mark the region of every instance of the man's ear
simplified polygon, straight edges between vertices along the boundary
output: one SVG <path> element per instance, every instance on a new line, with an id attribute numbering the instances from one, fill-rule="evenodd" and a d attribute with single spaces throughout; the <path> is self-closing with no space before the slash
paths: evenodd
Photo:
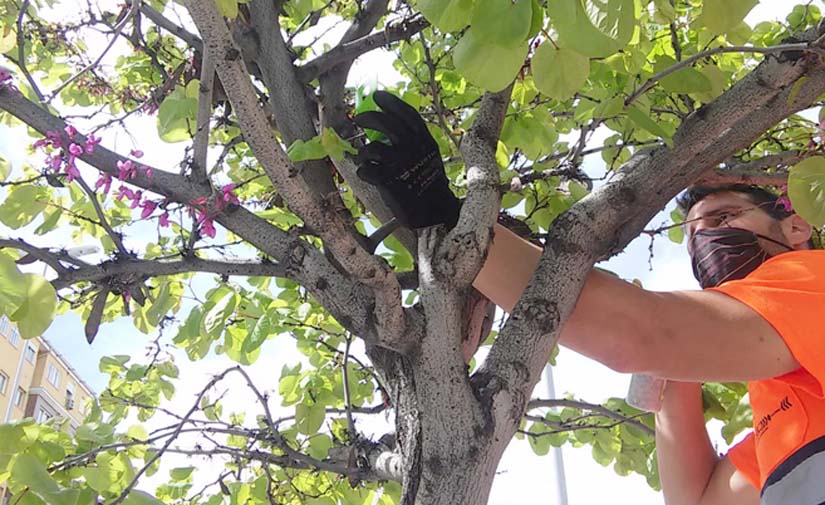
<path id="1" fill-rule="evenodd" d="M 796 214 L 792 214 L 782 222 L 783 231 L 791 246 L 795 249 L 807 249 L 812 235 L 812 226 L 802 218 Z"/>

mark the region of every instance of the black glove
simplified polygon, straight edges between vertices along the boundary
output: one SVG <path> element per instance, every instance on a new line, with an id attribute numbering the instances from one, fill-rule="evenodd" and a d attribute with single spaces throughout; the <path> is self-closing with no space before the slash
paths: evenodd
<path id="1" fill-rule="evenodd" d="M 436 141 L 430 134 L 424 121 L 415 109 L 397 97 L 385 91 L 376 91 L 372 97 L 382 110 L 359 113 L 354 119 L 359 126 L 379 131 L 389 139 L 391 145 L 378 141 L 369 143 L 359 149 L 357 157 L 358 168 L 357 175 L 363 180 L 377 187 L 385 204 L 391 209 L 400 223 L 412 229 L 423 228 L 445 223 L 451 229 L 459 219 L 460 201 L 450 189 Z"/>

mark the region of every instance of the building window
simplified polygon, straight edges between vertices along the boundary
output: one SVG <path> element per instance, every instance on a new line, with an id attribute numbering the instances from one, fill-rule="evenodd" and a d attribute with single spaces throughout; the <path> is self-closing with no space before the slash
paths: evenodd
<path id="1" fill-rule="evenodd" d="M 12 346 L 17 347 L 20 342 L 20 335 L 19 331 L 16 326 L 11 325 L 8 334 L 8 339 Z"/>
<path id="2" fill-rule="evenodd" d="M 1 394 L 5 395 L 6 391 L 6 387 L 8 382 L 8 376 L 1 372 L 0 373 L 0 394 Z"/>
<path id="3" fill-rule="evenodd" d="M 33 363 L 35 362 L 36 356 L 36 351 L 31 343 L 27 343 L 25 351 L 25 358 L 28 362 Z"/>
<path id="4" fill-rule="evenodd" d="M 5 336 L 7 336 L 11 333 L 9 333 L 11 326 L 11 324 L 8 318 L 4 315 L 5 316 L 0 317 L 0 332 Z"/>
<path id="5" fill-rule="evenodd" d="M 48 366 L 48 380 L 53 386 L 58 387 L 60 382 L 60 372 L 54 365 L 50 364 Z"/>
<path id="6" fill-rule="evenodd" d="M 14 401 L 14 405 L 17 407 L 21 407 L 23 404 L 26 393 L 22 388 L 18 388 L 15 394 Z"/>
<path id="7" fill-rule="evenodd" d="M 42 423 L 52 418 L 53 416 L 52 414 L 42 408 L 40 408 L 37 413 L 36 420 L 38 423 Z"/>

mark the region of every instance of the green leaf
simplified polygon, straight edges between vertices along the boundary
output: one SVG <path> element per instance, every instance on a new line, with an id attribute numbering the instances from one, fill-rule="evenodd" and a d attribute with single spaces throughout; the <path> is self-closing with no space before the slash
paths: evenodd
<path id="1" fill-rule="evenodd" d="M 124 505 L 167 505 L 162 501 L 161 501 L 147 493 L 143 491 L 132 490 L 127 497 L 122 503 Z"/>
<path id="2" fill-rule="evenodd" d="M 723 34 L 735 27 L 744 20 L 745 16 L 759 3 L 758 0 L 726 0 L 722 1 L 709 1 L 703 2 L 702 12 L 696 21 L 699 26 L 703 26 L 715 35 Z"/>
<path id="3" fill-rule="evenodd" d="M 170 469 L 170 478 L 175 481 L 182 481 L 188 479 L 193 472 L 195 468 L 193 467 L 182 467 L 178 468 Z"/>
<path id="4" fill-rule="evenodd" d="M 501 46 L 487 40 L 477 35 L 471 27 L 459 41 L 453 53 L 453 61 L 457 70 L 470 82 L 489 91 L 499 92 L 511 83 L 522 66 L 528 50 L 526 43 L 511 47 Z"/>
<path id="5" fill-rule="evenodd" d="M 670 135 L 649 116 L 638 107 L 632 106 L 627 109 L 629 118 L 638 126 L 652 134 L 663 139 L 669 145 L 671 141 Z"/>
<path id="6" fill-rule="evenodd" d="M 564 100 L 570 97 L 586 83 L 590 70 L 590 63 L 589 58 L 571 49 L 562 48 L 556 49 L 549 42 L 545 42 L 537 49 L 532 61 L 533 76 L 537 88 L 546 95 L 557 100 Z"/>
<path id="7" fill-rule="evenodd" d="M 29 490 L 50 505 L 75 505 L 77 501 L 78 490 L 62 490 L 56 481 L 47 472 L 44 464 L 30 454 L 20 454 L 14 458 L 11 473 L 11 478 L 18 482 L 25 483 Z"/>
<path id="8" fill-rule="evenodd" d="M 298 404 L 295 411 L 296 427 L 301 434 L 312 435 L 316 434 L 322 425 L 325 418 L 325 406 L 320 403 L 313 402 Z"/>
<path id="9" fill-rule="evenodd" d="M 242 350 L 247 353 L 251 352 L 259 348 L 268 337 L 273 333 L 272 328 L 272 322 L 269 314 L 265 313 L 256 320 L 251 332 L 249 332 L 243 343 Z"/>
<path id="10" fill-rule="evenodd" d="M 30 223 L 41 212 L 45 209 L 49 198 L 46 189 L 38 186 L 30 185 L 13 186 L 9 191 L 8 194 L 0 207 L 0 222 L 13 229 L 17 229 Z"/>
<path id="11" fill-rule="evenodd" d="M 294 141 L 287 150 L 287 154 L 290 159 L 295 162 L 309 160 L 322 159 L 326 157 L 327 153 L 326 149 L 322 143 L 320 135 L 306 141 L 298 139 Z"/>
<path id="12" fill-rule="evenodd" d="M 219 11 L 222 16 L 232 19 L 236 18 L 238 15 L 238 0 L 216 0 Z"/>
<path id="13" fill-rule="evenodd" d="M 0 23 L 0 53 L 5 53 L 11 51 L 16 45 L 16 33 L 12 26 L 8 25 L 4 26 Z"/>
<path id="14" fill-rule="evenodd" d="M 357 154 L 357 150 L 347 141 L 343 139 L 336 133 L 334 129 L 328 127 L 324 129 L 321 138 L 321 144 L 324 148 L 325 154 L 334 160 L 339 161 L 344 158 L 344 153 Z"/>
<path id="15" fill-rule="evenodd" d="M 197 109 L 199 80 L 193 79 L 185 87 L 177 86 L 170 95 L 166 97 L 159 107 L 157 115 L 157 127 L 160 138 L 166 142 L 173 143 L 189 140 L 194 132 L 197 119 Z"/>
<path id="16" fill-rule="evenodd" d="M 4 156 L 0 156 L 0 182 L 4 182 L 10 174 L 12 169 L 11 164 Z M 4 51 L 0 51 L 1 54 Z"/>
<path id="17" fill-rule="evenodd" d="M 825 226 L 825 160 L 821 157 L 810 157 L 791 168 L 788 180 L 788 195 L 796 213 L 813 226 L 820 228 Z"/>
<path id="18" fill-rule="evenodd" d="M 477 0 L 470 24 L 477 36 L 488 40 L 493 43 L 508 47 L 512 47 L 520 44 L 527 38 L 532 22 L 532 0 Z"/>
<path id="19" fill-rule="evenodd" d="M 663 78 L 659 82 L 663 89 L 672 93 L 683 94 L 709 92 L 713 88 L 710 81 L 702 72 L 690 67 L 686 67 L 675 72 Z M 654 68 L 654 72 L 659 73 L 677 64 L 676 60 L 666 55 L 658 57 Z"/>
<path id="20" fill-rule="evenodd" d="M 50 325 L 54 317 L 57 304 L 56 293 L 51 283 L 41 276 L 36 274 L 25 274 L 24 279 L 26 291 L 24 299 L 15 312 L 10 315 L 10 320 L 16 322 L 22 338 L 33 338 L 42 334 Z"/>
<path id="21" fill-rule="evenodd" d="M 10 314 L 14 312 L 25 302 L 27 294 L 27 287 L 24 274 L 20 273 L 13 259 L 6 254 L 0 253 L 0 311 L 6 314 Z"/>
<path id="22" fill-rule="evenodd" d="M 440 30 L 444 32 L 452 32 L 460 30 L 469 24 L 470 16 L 473 10 L 474 0 L 418 0 L 414 3 L 427 20 Z"/>
<path id="23" fill-rule="evenodd" d="M 588 0 L 554 0 L 547 3 L 548 12 L 559 35 L 558 44 L 563 47 L 572 48 L 589 57 L 600 58 L 609 56 L 626 46 L 633 37 L 636 26 L 637 14 L 635 0 L 602 0 L 598 1 Z"/>

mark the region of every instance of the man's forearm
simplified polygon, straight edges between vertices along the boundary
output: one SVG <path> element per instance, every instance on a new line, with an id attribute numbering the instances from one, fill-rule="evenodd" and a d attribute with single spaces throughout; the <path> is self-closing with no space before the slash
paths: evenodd
<path id="1" fill-rule="evenodd" d="M 647 311 L 651 300 L 649 292 L 609 274 L 594 269 L 590 272 L 573 314 L 567 320 L 560 336 L 560 344 L 620 371 L 634 371 L 637 365 L 644 362 L 640 353 L 646 348 L 640 340 L 640 335 L 651 333 L 647 327 L 651 320 Z M 526 288 L 541 258 L 542 250 L 503 227 L 496 224 L 493 242 L 490 247 L 484 266 L 474 282 L 474 287 L 507 312 L 511 312 Z"/>
<path id="2" fill-rule="evenodd" d="M 538 264 L 542 254 L 541 248 L 523 239 L 500 224 L 495 224 L 493 240 L 488 250 L 485 262 L 473 284 L 475 288 L 497 305 L 507 312 L 511 312 L 526 288 L 529 281 Z"/>
<path id="3" fill-rule="evenodd" d="M 702 406 L 701 385 L 693 383 L 669 381 L 665 390 L 662 410 L 656 415 L 656 445 L 660 478 L 666 505 L 694 505 L 699 504 L 719 459 L 710 442 L 705 425 Z"/>

